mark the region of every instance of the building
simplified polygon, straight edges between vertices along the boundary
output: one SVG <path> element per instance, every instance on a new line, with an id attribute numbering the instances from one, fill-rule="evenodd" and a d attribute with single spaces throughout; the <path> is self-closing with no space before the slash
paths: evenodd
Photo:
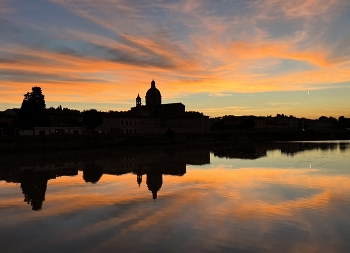
<path id="1" fill-rule="evenodd" d="M 19 135 L 27 135 L 31 136 L 36 135 L 79 135 L 84 133 L 84 128 L 82 127 L 33 127 L 33 129 L 31 130 L 19 130 Z"/>
<path id="2" fill-rule="evenodd" d="M 155 81 L 153 80 L 150 88 L 145 95 L 146 105 L 142 105 L 142 100 L 139 94 L 136 98 L 136 106 L 126 112 L 106 113 L 103 117 L 104 123 L 97 129 L 106 133 L 137 134 L 142 134 L 151 133 L 155 134 L 160 133 L 164 133 L 169 129 L 170 129 L 178 133 L 209 132 L 209 116 L 206 116 L 198 112 L 186 112 L 184 103 L 176 103 L 162 104 L 162 99 L 161 92 L 156 87 Z"/>
<path id="3" fill-rule="evenodd" d="M 15 132 L 15 122 L 18 116 L 19 112 L 20 109 L 16 108 L 12 108 L 14 109 L 6 109 L 5 111 L 1 111 L 0 114 L 0 136 L 5 135 L 13 135 Z"/>

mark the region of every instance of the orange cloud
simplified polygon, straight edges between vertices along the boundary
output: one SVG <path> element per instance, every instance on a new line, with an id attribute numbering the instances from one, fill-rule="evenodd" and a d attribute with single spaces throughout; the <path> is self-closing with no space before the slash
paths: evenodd
<path id="1" fill-rule="evenodd" d="M 0 70 L 3 77 L 1 84 L 1 98 L 5 103 L 21 102 L 23 96 L 32 86 L 39 85 L 43 88 L 48 104 L 57 102 L 68 103 L 72 101 L 78 102 L 101 101 L 115 105 L 115 108 L 97 108 L 119 110 L 129 109 L 124 104 L 131 104 L 139 91 L 142 97 L 149 87 L 149 83 L 153 78 L 162 92 L 164 103 L 168 99 L 193 93 L 258 92 L 323 89 L 328 84 L 327 88 L 338 87 L 341 83 L 348 82 L 350 69 L 347 56 L 336 57 L 333 49 L 322 40 L 310 40 L 311 34 L 309 29 L 294 30 L 291 34 L 275 38 L 262 28 L 257 26 L 258 17 L 254 11 L 250 13 L 238 13 L 231 17 L 218 15 L 215 11 L 209 11 L 207 3 L 195 1 L 181 1 L 177 3 L 154 3 L 154 7 L 160 9 L 170 15 L 181 14 L 173 21 L 185 26 L 186 36 L 179 36 L 171 28 L 161 27 L 142 16 L 142 5 L 104 0 L 98 3 L 91 1 L 52 0 L 73 13 L 107 29 L 113 34 L 108 37 L 86 30 L 55 28 L 46 32 L 51 34 L 54 39 L 77 43 L 86 43 L 92 51 L 86 53 L 57 50 L 15 44 L 6 44 L 0 51 L 5 56 L 5 61 L 0 61 Z M 297 0 L 293 1 L 271 0 L 267 1 L 257 1 L 248 6 L 258 12 L 262 10 L 270 11 L 275 9 L 289 17 L 299 15 L 308 16 L 318 6 L 322 6 L 319 13 L 329 13 L 343 5 L 345 1 L 335 0 L 329 2 L 312 0 L 302 1 Z M 275 71 L 286 60 L 298 61 L 306 70 L 291 70 L 285 69 L 281 72 Z"/>
<path id="2" fill-rule="evenodd" d="M 253 44 L 245 42 L 236 42 L 231 46 L 232 54 L 242 59 L 255 59 L 271 57 L 309 62 L 309 63 L 317 65 L 321 67 L 327 67 L 331 66 L 332 62 L 326 58 L 324 51 L 315 52 L 299 51 L 293 49 L 288 45 L 279 43 L 263 44 Z"/>
<path id="3" fill-rule="evenodd" d="M 262 10 L 267 10 L 267 12 L 275 10 L 279 11 L 283 13 L 288 17 L 293 18 L 308 18 L 317 16 L 320 17 L 325 16 L 323 17 L 327 18 L 326 14 L 328 14 L 333 11 L 339 11 L 345 5 L 349 2 L 342 0 L 293 0 L 289 1 L 277 0 L 259 0 L 251 5 L 257 6 Z"/>

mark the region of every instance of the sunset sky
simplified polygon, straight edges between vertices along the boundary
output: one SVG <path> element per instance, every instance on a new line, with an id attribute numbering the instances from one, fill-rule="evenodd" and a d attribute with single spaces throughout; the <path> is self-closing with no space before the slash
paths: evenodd
<path id="1" fill-rule="evenodd" d="M 342 115 L 350 118 L 350 0 L 342 0 L 152 0 L 0 0 L 0 110 L 20 107 L 24 94 L 34 86 L 40 86 L 46 98 L 47 107 L 60 105 L 74 109 L 126 110 L 135 105 L 135 98 L 139 92 L 143 100 L 151 81 L 155 79 L 157 88 L 162 92 L 162 103 L 181 102 L 186 105 L 186 110 L 202 112 L 210 116 L 235 115 L 275 115 L 279 112 L 300 117 L 317 118 L 322 115 L 338 117 Z"/>

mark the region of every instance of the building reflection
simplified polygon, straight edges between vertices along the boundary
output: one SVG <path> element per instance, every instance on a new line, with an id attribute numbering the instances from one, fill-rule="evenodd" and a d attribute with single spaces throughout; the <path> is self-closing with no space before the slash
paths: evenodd
<path id="1" fill-rule="evenodd" d="M 154 173 L 156 174 L 147 174 L 146 178 L 146 182 L 148 189 L 148 190 L 152 192 L 152 196 L 153 200 L 157 199 L 157 192 L 161 189 L 163 181 L 163 175 L 159 173 Z"/>
<path id="2" fill-rule="evenodd" d="M 161 189 L 164 185 L 163 178 L 164 175 L 175 176 L 182 176 L 186 174 L 186 169 L 187 165 L 204 165 L 210 163 L 210 151 L 215 156 L 233 159 L 258 159 L 262 157 L 267 156 L 267 152 L 271 150 L 280 150 L 282 154 L 294 156 L 296 153 L 317 150 L 333 152 L 335 150 L 342 152 L 350 148 L 350 143 L 313 143 L 309 142 L 287 143 L 270 143 L 240 143 L 197 148 L 179 148 L 155 149 L 131 151 L 122 151 L 113 149 L 99 150 L 92 150 L 81 153 L 82 151 L 71 152 L 66 154 L 51 154 L 41 157 L 35 157 L 29 156 L 25 159 L 20 159 L 15 156 L 10 156 L 0 161 L 2 165 L 0 169 L 0 181 L 4 180 L 9 183 L 14 183 L 19 184 L 23 194 L 24 201 L 35 211 L 42 209 L 49 180 L 64 176 L 77 176 L 81 170 L 83 179 L 87 183 L 97 184 L 104 174 L 119 176 L 126 174 L 134 174 L 136 178 L 135 187 L 140 187 L 142 183 L 145 183 L 153 199 L 156 200 Z"/>
<path id="3" fill-rule="evenodd" d="M 140 186 L 142 182 L 142 174 L 139 174 L 138 172 L 137 177 L 137 182 L 140 189 Z"/>
<path id="4" fill-rule="evenodd" d="M 130 154 L 119 157 L 114 157 L 111 161 L 107 160 L 99 160 L 99 165 L 104 168 L 102 173 L 112 175 L 121 175 L 131 173 L 136 175 L 136 181 L 139 188 L 145 175 L 146 178 L 146 184 L 148 189 L 152 194 L 153 201 L 157 199 L 157 195 L 163 184 L 163 175 L 178 176 L 183 176 L 186 172 L 186 165 L 204 165 L 210 163 L 210 153 L 209 149 L 189 149 L 178 151 L 171 149 L 167 149 L 162 151 L 154 151 Z"/>
<path id="5" fill-rule="evenodd" d="M 163 184 L 163 175 L 182 176 L 186 173 L 186 165 L 202 165 L 210 163 L 210 153 L 209 149 L 176 151 L 171 149 L 165 150 L 156 150 L 148 152 L 140 152 L 109 155 L 106 157 L 83 162 L 64 162 L 60 161 L 55 163 L 53 162 L 46 164 L 21 166 L 17 168 L 7 169 L 0 170 L 0 181 L 4 180 L 9 183 L 19 183 L 24 197 L 24 201 L 31 206 L 32 210 L 37 211 L 42 209 L 49 180 L 64 176 L 77 176 L 81 170 L 84 182 L 94 184 L 99 182 L 103 174 L 113 175 L 118 176 L 126 174 L 135 174 L 137 184 L 140 188 L 144 177 L 146 177 L 146 184 L 154 201 L 157 199 L 157 195 Z"/>
<path id="6" fill-rule="evenodd" d="M 260 158 L 267 156 L 267 151 L 266 147 L 262 146 L 258 146 L 251 143 L 250 144 L 246 143 L 239 145 L 224 146 L 220 146 L 216 148 L 214 148 L 212 152 L 213 152 L 214 156 L 216 156 L 220 158 L 237 159 L 248 159 L 252 160 Z"/>

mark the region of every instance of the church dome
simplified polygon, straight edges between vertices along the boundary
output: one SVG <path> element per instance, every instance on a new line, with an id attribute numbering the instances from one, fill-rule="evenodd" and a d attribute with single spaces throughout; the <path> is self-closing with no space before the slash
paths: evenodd
<path id="1" fill-rule="evenodd" d="M 161 95 L 160 91 L 156 88 L 151 88 L 147 91 L 146 95 L 146 99 L 148 97 L 161 97 Z"/>
<path id="2" fill-rule="evenodd" d="M 155 87 L 155 83 L 154 79 L 151 83 L 151 88 L 147 91 L 146 96 L 146 105 L 160 105 L 161 103 L 161 94 L 159 90 Z"/>

